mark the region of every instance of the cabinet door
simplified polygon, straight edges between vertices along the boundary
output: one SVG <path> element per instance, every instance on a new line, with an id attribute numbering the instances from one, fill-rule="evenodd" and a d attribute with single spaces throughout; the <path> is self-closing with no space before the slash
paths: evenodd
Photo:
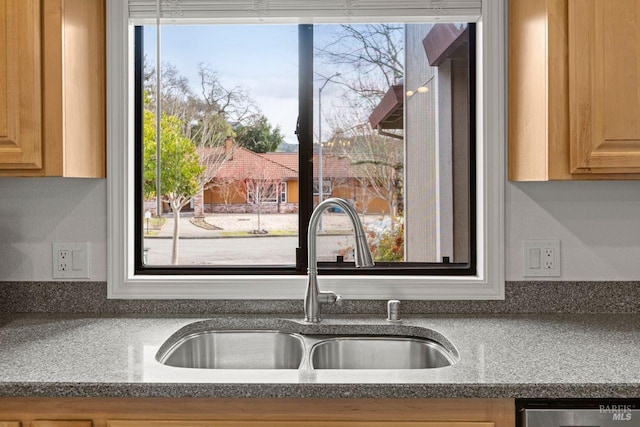
<path id="1" fill-rule="evenodd" d="M 317 421 L 174 421 L 164 421 L 160 420 L 152 421 L 130 420 L 124 420 L 120 421 L 107 421 L 107 427 L 326 427 L 440 427 L 494 427 L 494 423 L 490 422 L 454 422 L 436 421 L 432 422 L 426 421 Z"/>
<path id="2" fill-rule="evenodd" d="M 613 173 L 640 172 L 640 0 L 569 0 L 569 56 L 571 168 L 573 173 Z"/>
<path id="3" fill-rule="evenodd" d="M 0 421 L 0 427 L 21 427 L 21 423 L 20 422 L 12 421 Z"/>
<path id="4" fill-rule="evenodd" d="M 0 6 L 0 76 L 0 169 L 40 169 L 42 165 L 42 136 L 41 93 L 40 0 L 3 0 Z"/>
<path id="5" fill-rule="evenodd" d="M 31 427 L 92 427 L 93 425 L 92 421 L 76 420 L 36 420 L 31 423 Z"/>

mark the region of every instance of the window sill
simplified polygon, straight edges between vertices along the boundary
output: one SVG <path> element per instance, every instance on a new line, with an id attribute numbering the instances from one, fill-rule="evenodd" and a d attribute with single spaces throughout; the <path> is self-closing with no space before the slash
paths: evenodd
<path id="1" fill-rule="evenodd" d="M 150 276 L 138 277 L 125 281 L 119 286 L 113 286 L 114 282 L 109 280 L 108 297 L 115 299 L 257 299 L 303 299 L 307 281 L 306 276 L 270 276 L 199 276 L 195 277 L 173 276 Z M 341 276 L 321 277 L 318 280 L 321 290 L 332 290 L 346 299 L 371 300 L 401 299 L 420 300 L 459 300 L 504 299 L 504 285 L 498 281 L 490 282 L 477 277 L 441 277 Z"/>

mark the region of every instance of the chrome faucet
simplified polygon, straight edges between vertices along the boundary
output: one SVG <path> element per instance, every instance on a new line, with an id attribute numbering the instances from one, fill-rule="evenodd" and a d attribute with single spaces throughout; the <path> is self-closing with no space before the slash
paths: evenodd
<path id="1" fill-rule="evenodd" d="M 346 200 L 339 198 L 331 198 L 325 200 L 318 205 L 311 215 L 308 231 L 308 282 L 304 300 L 305 322 L 318 323 L 321 321 L 320 309 L 321 304 L 332 304 L 339 303 L 341 297 L 333 292 L 329 291 L 319 291 L 317 280 L 317 232 L 322 213 L 328 208 L 332 206 L 338 207 L 344 211 L 350 219 L 354 229 L 355 239 L 355 251 L 354 255 L 356 267 L 369 267 L 374 265 L 373 258 L 368 245 L 363 227 L 357 214 L 353 207 Z"/>

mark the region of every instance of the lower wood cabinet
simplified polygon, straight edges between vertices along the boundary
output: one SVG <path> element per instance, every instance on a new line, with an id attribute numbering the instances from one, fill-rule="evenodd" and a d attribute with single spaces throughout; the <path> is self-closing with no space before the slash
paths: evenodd
<path id="1" fill-rule="evenodd" d="M 93 421 L 65 420 L 36 420 L 31 423 L 31 427 L 93 427 Z"/>
<path id="2" fill-rule="evenodd" d="M 63 420 L 35 420 L 30 423 L 30 427 L 93 427 L 93 421 Z M 28 427 L 28 423 L 26 421 L 24 425 L 19 421 L 0 421 L 0 427 Z"/>
<path id="3" fill-rule="evenodd" d="M 492 422 L 423 422 L 399 421 L 178 421 L 145 421 L 134 420 L 130 421 L 107 421 L 107 427 L 325 427 L 432 427 L 493 427 L 496 425 Z"/>
<path id="4" fill-rule="evenodd" d="M 0 427 L 340 427 L 515 427 L 515 403 L 513 399 L 262 399 L 160 398 L 0 398 L 0 421 Z"/>

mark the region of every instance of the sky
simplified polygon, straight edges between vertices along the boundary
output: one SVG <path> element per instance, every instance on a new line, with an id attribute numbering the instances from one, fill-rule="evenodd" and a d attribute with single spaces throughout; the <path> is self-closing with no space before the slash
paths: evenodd
<path id="1" fill-rule="evenodd" d="M 197 70 L 200 63 L 207 64 L 220 74 L 223 86 L 227 88 L 241 86 L 248 92 L 262 111 L 273 125 L 279 125 L 287 143 L 298 143 L 294 133 L 298 111 L 298 30 L 296 25 L 271 25 L 253 26 L 219 25 L 215 26 L 167 25 L 162 27 L 161 46 L 162 63 L 170 63 L 176 67 L 180 73 L 188 78 L 194 91 L 198 94 L 199 80 Z M 156 26 L 145 26 L 145 53 L 150 63 L 156 64 Z"/>
<path id="2" fill-rule="evenodd" d="M 161 42 L 162 49 L 161 54 L 162 62 L 174 65 L 190 82 L 193 90 L 197 92 L 199 85 L 197 70 L 198 64 L 205 63 L 220 74 L 223 85 L 228 88 L 241 86 L 249 93 L 263 113 L 274 126 L 279 125 L 287 143 L 297 144 L 297 138 L 294 133 L 298 114 L 298 25 L 163 25 L 162 30 Z M 144 39 L 144 47 L 147 60 L 156 67 L 156 26 L 145 26 Z M 323 92 L 323 112 L 332 107 L 340 96 L 340 89 L 330 84 Z M 326 140 L 328 136 L 328 123 L 323 118 L 323 133 Z M 321 81 L 315 85 L 317 91 L 318 85 L 325 82 Z M 315 111 L 317 115 L 317 98 Z"/>

